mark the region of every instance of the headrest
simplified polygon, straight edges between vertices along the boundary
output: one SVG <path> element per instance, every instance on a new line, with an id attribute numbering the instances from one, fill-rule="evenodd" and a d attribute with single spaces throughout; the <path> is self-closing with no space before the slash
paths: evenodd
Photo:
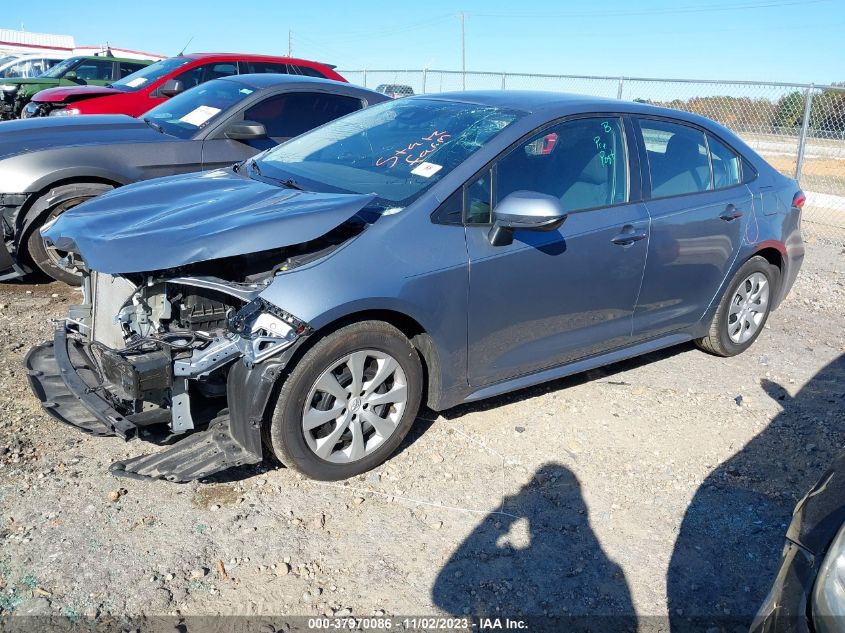
<path id="1" fill-rule="evenodd" d="M 702 162 L 704 158 L 699 151 L 699 143 L 683 134 L 677 133 L 669 139 L 665 154 L 666 159 L 670 161 L 677 162 L 676 166 L 679 170 L 690 165 L 696 165 Z"/>

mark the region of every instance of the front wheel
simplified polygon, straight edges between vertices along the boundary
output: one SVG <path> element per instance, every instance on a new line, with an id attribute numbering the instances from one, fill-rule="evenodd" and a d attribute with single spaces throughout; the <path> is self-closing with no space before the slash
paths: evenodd
<path id="1" fill-rule="evenodd" d="M 97 183 L 77 183 L 55 187 L 33 205 L 33 212 L 38 213 L 37 218 L 28 229 L 28 233 L 25 237 L 28 257 L 41 272 L 53 279 L 75 286 L 81 285 L 81 272 L 73 266 L 69 266 L 65 258 L 67 254 L 47 245 L 41 236 L 40 229 L 47 222 L 54 219 L 66 211 L 101 194 L 113 189 L 112 185 Z M 51 205 L 50 199 L 59 199 L 62 201 Z"/>
<path id="2" fill-rule="evenodd" d="M 415 420 L 421 401 L 423 374 L 419 354 L 404 335 L 392 325 L 378 321 L 365 321 L 344 327 L 321 340 L 302 357 L 281 386 L 267 436 L 271 450 L 282 463 L 313 479 L 324 480 L 345 479 L 367 471 L 383 463 L 397 448 Z"/>
<path id="3" fill-rule="evenodd" d="M 753 343 L 760 334 L 768 318 L 780 276 L 779 269 L 760 256 L 754 256 L 743 265 L 734 276 L 721 300 L 712 322 L 707 336 L 696 341 L 699 347 L 711 353 L 724 357 L 733 356 L 743 352 Z"/>

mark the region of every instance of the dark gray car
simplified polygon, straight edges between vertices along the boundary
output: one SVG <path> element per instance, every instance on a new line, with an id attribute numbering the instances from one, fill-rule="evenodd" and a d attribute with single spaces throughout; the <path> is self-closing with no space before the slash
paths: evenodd
<path id="1" fill-rule="evenodd" d="M 97 115 L 26 120 L 0 123 L 0 209 L 3 223 L 5 248 L 0 247 L 0 279 L 8 279 L 30 272 L 34 266 L 55 279 L 78 285 L 82 277 L 65 253 L 46 247 L 38 234 L 39 226 L 81 202 L 121 185 L 146 179 L 230 165 L 331 120 L 388 98 L 383 95 L 350 84 L 323 79 L 273 74 L 231 76 L 208 82 L 166 101 L 138 119 L 123 115 Z"/>
<path id="2" fill-rule="evenodd" d="M 728 357 L 749 348 L 793 283 L 805 252 L 799 230 L 803 194 L 730 131 L 700 116 L 639 104 L 547 93 L 481 92 L 392 100 L 330 123 L 234 167 L 127 186 L 68 211 L 41 232 L 57 248 L 78 254 L 85 263 L 85 303 L 73 309 L 50 341 L 31 350 L 26 361 L 33 390 L 52 416 L 92 433 L 133 437 L 157 422 L 186 437 L 164 451 L 114 464 L 115 473 L 183 481 L 273 455 L 290 467 L 317 479 L 344 479 L 379 465 L 401 444 L 423 402 L 438 411 L 692 340 L 711 353 Z"/>

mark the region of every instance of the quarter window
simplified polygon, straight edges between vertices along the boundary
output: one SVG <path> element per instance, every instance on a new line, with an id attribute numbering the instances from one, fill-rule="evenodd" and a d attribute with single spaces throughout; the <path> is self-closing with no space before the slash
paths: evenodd
<path id="1" fill-rule="evenodd" d="M 710 152 L 715 188 L 720 189 L 736 185 L 740 183 L 740 169 L 739 165 L 740 161 L 739 157 L 736 153 L 710 134 L 708 134 L 707 139 Z"/>
<path id="2" fill-rule="evenodd" d="M 692 127 L 661 121 L 641 120 L 640 125 L 650 168 L 652 191 L 652 197 L 656 198 L 707 191 L 713 188 L 709 158 L 704 133 Z"/>
<path id="3" fill-rule="evenodd" d="M 596 117 L 571 120 L 547 129 L 517 146 L 496 165 L 494 171 L 494 199 L 497 204 L 508 195 L 519 190 L 533 191 L 558 197 L 568 212 L 613 205 L 626 202 L 628 198 L 628 184 L 624 135 L 621 119 L 613 117 Z M 466 199 L 466 222 L 472 224 L 490 223 L 489 190 L 489 176 L 485 176 L 468 187 Z"/>
<path id="4" fill-rule="evenodd" d="M 345 96 L 317 93 L 288 93 L 270 97 L 246 110 L 243 119 L 263 123 L 267 131 L 269 137 L 285 138 L 297 136 L 332 120 L 360 109 L 364 106 L 359 99 Z"/>

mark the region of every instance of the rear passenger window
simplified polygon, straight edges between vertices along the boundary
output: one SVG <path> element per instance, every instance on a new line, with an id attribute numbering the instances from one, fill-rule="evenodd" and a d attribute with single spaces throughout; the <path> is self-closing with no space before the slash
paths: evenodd
<path id="1" fill-rule="evenodd" d="M 662 121 L 639 120 L 651 174 L 652 197 L 657 198 L 706 191 L 712 189 L 712 183 L 709 158 L 704 133 L 694 128 Z"/>
<path id="2" fill-rule="evenodd" d="M 146 66 L 145 64 L 132 63 L 128 62 L 120 62 L 120 78 L 124 77 L 137 71 Z"/>
<path id="3" fill-rule="evenodd" d="M 627 201 L 628 189 L 625 144 L 621 120 L 612 116 L 571 120 L 547 129 L 516 148 L 497 164 L 495 182 L 495 201 L 499 202 L 510 193 L 519 190 L 533 191 L 559 197 L 566 212 L 613 205 Z"/>
<path id="4" fill-rule="evenodd" d="M 740 161 L 739 157 L 736 153 L 710 134 L 708 134 L 707 138 L 711 156 L 711 162 L 715 188 L 720 189 L 736 185 L 740 183 Z"/>
<path id="5" fill-rule="evenodd" d="M 240 64 L 242 74 L 259 74 L 268 73 L 289 74 L 287 63 L 278 63 L 258 61 L 242 61 Z"/>

